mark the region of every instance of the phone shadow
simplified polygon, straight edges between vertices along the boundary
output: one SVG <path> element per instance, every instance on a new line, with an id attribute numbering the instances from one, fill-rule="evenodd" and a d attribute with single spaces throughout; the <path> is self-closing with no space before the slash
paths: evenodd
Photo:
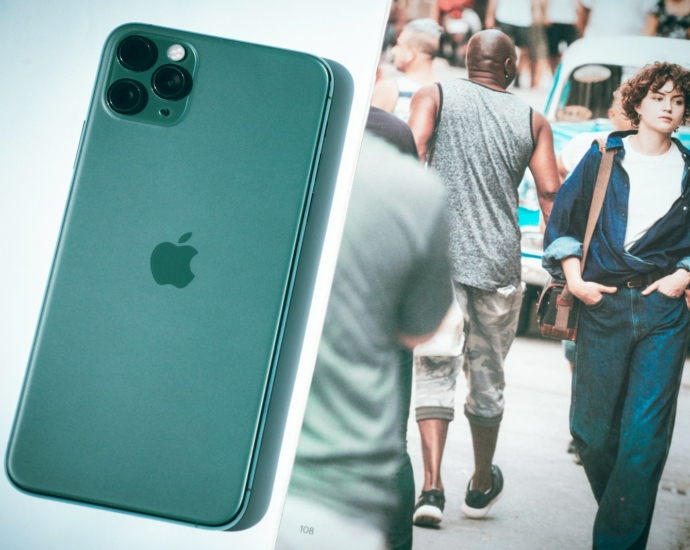
<path id="1" fill-rule="evenodd" d="M 253 485 L 247 509 L 239 522 L 226 531 L 244 530 L 254 526 L 263 518 L 270 504 L 278 461 L 300 356 L 315 283 L 334 194 L 350 113 L 354 89 L 353 79 L 345 67 L 334 61 L 326 59 L 332 71 L 334 79 L 333 94 L 329 119 L 323 145 L 298 267 L 281 349 L 255 472 Z"/>

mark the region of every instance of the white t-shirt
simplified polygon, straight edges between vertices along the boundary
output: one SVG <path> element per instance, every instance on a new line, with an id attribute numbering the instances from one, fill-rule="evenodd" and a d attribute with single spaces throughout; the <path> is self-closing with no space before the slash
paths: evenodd
<path id="1" fill-rule="evenodd" d="M 630 143 L 630 136 L 623 138 L 625 153 L 622 165 L 629 177 L 630 187 L 628 207 L 628 216 L 627 227 L 624 242 L 624 249 L 628 249 L 638 240 L 661 218 L 667 214 L 672 205 L 681 195 L 682 178 L 685 165 L 681 154 L 677 146 L 673 142 L 668 152 L 662 155 L 654 156 L 643 155 L 634 150 Z"/>
<path id="2" fill-rule="evenodd" d="M 548 3 L 548 7 L 547 18 L 554 23 L 567 24 L 574 24 L 577 20 L 577 12 L 576 12 L 578 0 L 550 0 Z"/>
<path id="3" fill-rule="evenodd" d="M 655 9 L 657 0 L 581 0 L 581 4 L 590 11 L 588 23 L 584 33 L 585 38 L 596 37 L 635 35 L 642 35 L 647 15 Z"/>
<path id="4" fill-rule="evenodd" d="M 523 27 L 530 27 L 533 21 L 532 14 L 532 5 L 531 0 L 499 0 L 496 9 L 495 17 L 498 22 Z"/>
<path id="5" fill-rule="evenodd" d="M 564 146 L 559 155 L 562 163 L 569 173 L 573 171 L 580 161 L 590 148 L 594 140 L 598 139 L 605 138 L 609 135 L 610 131 L 602 131 L 598 132 L 588 132 L 577 135 L 573 138 Z"/>

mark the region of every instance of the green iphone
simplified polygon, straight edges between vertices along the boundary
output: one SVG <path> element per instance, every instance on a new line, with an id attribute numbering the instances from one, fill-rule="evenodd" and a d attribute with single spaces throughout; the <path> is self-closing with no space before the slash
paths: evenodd
<path id="1" fill-rule="evenodd" d="M 332 74 L 326 63 L 315 56 L 146 25 L 132 24 L 115 29 L 106 42 L 75 166 L 73 182 L 6 459 L 7 475 L 18 488 L 28 493 L 219 529 L 237 523 L 248 503 L 262 434 L 332 94 Z"/>

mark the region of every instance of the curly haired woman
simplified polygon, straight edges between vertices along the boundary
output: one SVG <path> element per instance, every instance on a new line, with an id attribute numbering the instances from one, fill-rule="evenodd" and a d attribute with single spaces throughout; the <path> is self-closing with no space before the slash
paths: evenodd
<path id="1" fill-rule="evenodd" d="M 592 237 L 584 272 L 580 273 L 583 237 L 602 154 L 595 143 L 563 186 L 554 203 L 545 238 L 544 265 L 555 278 L 566 279 L 569 289 L 582 302 L 576 353 L 571 409 L 571 431 L 592 489 L 599 506 L 593 529 L 593 549 L 646 548 L 658 486 L 670 446 L 690 321 L 690 312 L 683 298 L 690 279 L 690 153 L 672 134 L 679 126 L 690 121 L 690 72 L 677 64 L 658 63 L 644 68 L 621 87 L 622 107 L 636 131 L 613 133 L 609 137 L 605 149 L 616 151 L 603 208 Z"/>

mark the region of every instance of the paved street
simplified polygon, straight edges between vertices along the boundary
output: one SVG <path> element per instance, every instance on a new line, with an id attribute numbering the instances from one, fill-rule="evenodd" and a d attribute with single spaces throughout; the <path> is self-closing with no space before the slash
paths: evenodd
<path id="1" fill-rule="evenodd" d="M 591 547 L 591 530 L 596 508 L 582 467 L 575 464 L 566 450 L 569 441 L 568 416 L 570 393 L 570 373 L 559 342 L 540 338 L 533 327 L 528 336 L 516 339 L 506 362 L 506 409 L 495 458 L 505 477 L 504 495 L 485 520 L 470 520 L 461 515 L 460 508 L 473 463 L 468 424 L 462 412 L 465 389 L 464 382 L 459 387 L 456 402 L 456 419 L 450 426 L 442 473 L 448 499 L 441 529 L 414 528 L 414 550 L 459 548 L 463 550 L 546 549 L 585 549 Z M 675 436 L 660 488 L 648 550 L 690 549 L 690 385 L 690 369 L 686 368 L 679 400 Z M 418 492 L 423 480 L 419 433 L 413 417 L 408 429 L 409 449 L 415 471 L 415 481 Z"/>

